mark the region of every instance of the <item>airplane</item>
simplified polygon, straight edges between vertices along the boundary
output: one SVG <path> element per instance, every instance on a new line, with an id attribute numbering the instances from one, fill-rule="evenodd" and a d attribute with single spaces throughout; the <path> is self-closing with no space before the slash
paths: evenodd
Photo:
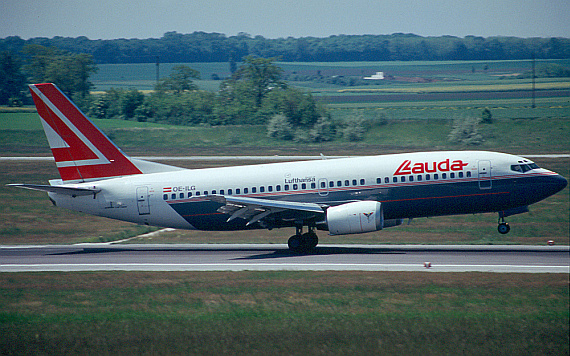
<path id="1" fill-rule="evenodd" d="M 59 207 L 95 215 L 147 225 L 184 229 L 224 231 L 294 227 L 296 233 L 288 239 L 289 249 L 294 252 L 307 252 L 318 245 L 316 230 L 324 230 L 334 235 L 366 233 L 400 225 L 407 219 L 448 215 L 498 212 L 498 232 L 505 235 L 510 229 L 505 217 L 529 211 L 528 206 L 559 192 L 567 186 L 566 179 L 554 172 L 541 168 L 529 159 L 510 154 L 482 151 L 449 151 L 409 153 L 200 169 L 186 169 L 130 157 L 124 153 L 52 83 L 29 85 L 29 87 L 61 178 L 50 180 L 49 185 L 27 184 L 10 184 L 17 187 L 47 192 L 52 203 Z"/>

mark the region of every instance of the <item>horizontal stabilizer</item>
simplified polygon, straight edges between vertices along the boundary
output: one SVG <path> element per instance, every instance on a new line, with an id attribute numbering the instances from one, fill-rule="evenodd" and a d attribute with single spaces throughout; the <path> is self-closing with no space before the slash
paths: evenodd
<path id="1" fill-rule="evenodd" d="M 27 184 L 8 184 L 8 186 L 11 186 L 33 190 L 40 191 L 55 193 L 73 196 L 77 196 L 94 195 L 100 192 L 102 189 L 92 188 L 78 187 L 56 186 L 45 185 Z"/>

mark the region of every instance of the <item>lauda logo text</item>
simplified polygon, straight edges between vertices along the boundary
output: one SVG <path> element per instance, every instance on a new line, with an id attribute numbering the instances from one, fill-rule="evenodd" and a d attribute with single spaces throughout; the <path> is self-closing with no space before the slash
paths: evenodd
<path id="1" fill-rule="evenodd" d="M 412 164 L 411 160 L 406 160 L 399 166 L 394 175 L 400 175 L 417 174 L 441 172 L 456 171 L 461 171 L 469 163 L 465 163 L 461 160 L 450 161 L 450 159 L 445 160 L 440 162 L 420 162 Z"/>

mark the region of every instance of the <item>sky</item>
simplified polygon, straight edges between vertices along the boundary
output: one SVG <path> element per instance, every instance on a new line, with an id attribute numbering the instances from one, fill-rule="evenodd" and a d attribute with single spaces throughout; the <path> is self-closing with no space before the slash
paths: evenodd
<path id="1" fill-rule="evenodd" d="M 222 33 L 231 36 L 243 32 L 253 36 L 260 35 L 267 38 L 306 37 L 327 37 L 331 35 L 346 35 L 412 33 L 423 36 L 437 36 L 448 35 L 462 37 L 469 35 L 486 37 L 495 36 L 538 37 L 570 37 L 570 0 L 339 0 L 186 0 L 88 0 L 0 0 L 0 37 L 17 36 L 26 39 L 33 37 L 72 37 L 85 36 L 91 39 L 142 38 L 160 38 L 165 32 L 174 31 L 185 34 L 197 31 Z"/>

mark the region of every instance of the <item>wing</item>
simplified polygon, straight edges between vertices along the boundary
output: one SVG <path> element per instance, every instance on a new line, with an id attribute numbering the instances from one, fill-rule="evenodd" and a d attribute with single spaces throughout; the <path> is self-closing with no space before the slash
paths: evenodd
<path id="1" fill-rule="evenodd" d="M 284 201 L 280 201 L 265 199 L 216 195 L 208 195 L 206 199 L 217 202 L 224 205 L 218 209 L 218 212 L 224 213 L 230 215 L 227 221 L 227 223 L 237 218 L 242 218 L 248 220 L 247 226 L 259 221 L 269 215 L 288 211 L 293 212 L 298 212 L 318 214 L 324 214 L 325 209 L 329 206 L 312 203 L 308 203 Z"/>

